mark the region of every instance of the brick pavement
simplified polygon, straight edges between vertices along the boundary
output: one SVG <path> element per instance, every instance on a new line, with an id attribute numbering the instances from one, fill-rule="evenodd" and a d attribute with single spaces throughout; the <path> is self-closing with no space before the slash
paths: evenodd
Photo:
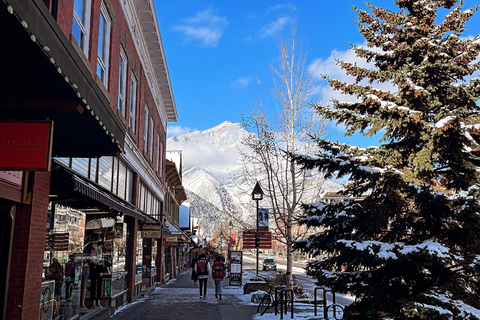
<path id="1" fill-rule="evenodd" d="M 145 297 L 116 311 L 115 315 L 110 318 L 112 320 L 131 320 L 135 319 L 150 320 L 160 320 L 164 319 L 173 320 L 179 320 L 196 319 L 200 316 L 201 319 L 215 320 L 241 320 L 252 319 L 256 312 L 256 306 L 245 305 L 242 288 L 228 287 L 228 278 L 224 282 L 224 292 L 222 300 L 217 300 L 214 295 L 215 293 L 213 280 L 209 277 L 207 289 L 207 298 L 200 301 L 198 283 L 195 287 L 193 282 L 190 278 L 191 270 L 188 270 L 167 284 L 152 291 Z"/>

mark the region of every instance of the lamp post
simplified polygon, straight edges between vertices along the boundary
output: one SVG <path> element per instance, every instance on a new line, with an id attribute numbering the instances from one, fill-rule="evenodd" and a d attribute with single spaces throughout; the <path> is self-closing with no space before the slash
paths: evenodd
<path id="1" fill-rule="evenodd" d="M 255 236 L 256 258 L 256 277 L 258 277 L 259 265 L 259 244 L 260 240 L 259 229 L 259 200 L 262 200 L 264 194 L 262 189 L 260 186 L 259 182 L 257 181 L 252 193 L 252 200 L 256 200 L 256 231 Z"/>
<path id="2" fill-rule="evenodd" d="M 229 231 L 228 248 L 228 255 L 227 259 L 230 259 L 230 255 L 232 244 L 232 234 L 233 224 L 231 220 L 230 219 L 229 226 Z"/>

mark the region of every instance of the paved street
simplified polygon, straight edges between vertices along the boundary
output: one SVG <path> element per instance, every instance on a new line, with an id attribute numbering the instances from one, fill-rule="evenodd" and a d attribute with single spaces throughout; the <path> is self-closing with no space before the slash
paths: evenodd
<path id="1" fill-rule="evenodd" d="M 228 287 L 228 278 L 224 282 L 224 293 L 221 301 L 215 298 L 214 283 L 212 279 L 208 278 L 207 298 L 200 300 L 198 282 L 195 286 L 190 278 L 191 268 L 167 284 L 150 292 L 143 298 L 134 303 L 121 308 L 112 316 L 110 320 L 128 320 L 139 319 L 146 320 L 157 319 L 176 320 L 193 319 L 201 314 L 202 319 L 215 320 L 238 320 L 255 319 L 256 313 L 256 306 L 250 302 L 251 296 L 243 294 L 243 287 Z M 243 283 L 255 275 L 255 262 L 253 257 L 245 256 L 244 260 L 245 266 Z M 311 306 L 306 308 L 296 307 L 295 319 L 312 319 L 313 313 Z M 337 303 L 344 305 L 352 302 L 349 297 L 337 296 Z M 261 276 L 272 276 L 275 271 L 260 271 Z M 261 319 L 279 319 L 278 315 L 264 315 Z M 301 268 L 296 267 L 296 272 L 301 273 Z M 307 281 L 314 281 L 309 277 Z M 283 268 L 279 263 L 279 269 Z M 285 319 L 290 318 L 289 314 Z"/>
<path id="2" fill-rule="evenodd" d="M 228 281 L 224 281 L 224 293 L 222 301 L 215 299 L 214 282 L 210 277 L 208 281 L 207 299 L 203 300 L 199 300 L 199 293 L 198 284 L 194 287 L 193 282 L 190 278 L 190 271 L 183 273 L 163 287 L 157 288 L 147 296 L 139 301 L 128 306 L 120 309 L 112 316 L 111 320 L 120 320 L 141 319 L 145 320 L 154 319 L 166 319 L 171 320 L 196 319 L 201 312 L 201 319 L 216 320 L 239 320 L 252 319 L 256 312 L 256 307 L 245 304 L 243 300 L 243 289 L 228 287 Z"/>

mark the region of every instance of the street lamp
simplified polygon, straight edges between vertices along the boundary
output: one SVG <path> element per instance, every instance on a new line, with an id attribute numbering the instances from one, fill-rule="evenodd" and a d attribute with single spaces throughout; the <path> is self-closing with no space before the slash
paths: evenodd
<path id="1" fill-rule="evenodd" d="M 262 200 L 264 194 L 262 189 L 260 186 L 259 182 L 257 181 L 252 193 L 252 200 L 256 200 L 256 231 L 255 236 L 256 258 L 256 276 L 258 279 L 259 263 L 259 211 L 259 200 Z"/>

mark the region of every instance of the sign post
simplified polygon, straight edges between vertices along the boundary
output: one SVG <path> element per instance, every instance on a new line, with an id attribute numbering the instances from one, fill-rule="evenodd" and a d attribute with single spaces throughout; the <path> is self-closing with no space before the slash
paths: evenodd
<path id="1" fill-rule="evenodd" d="M 242 284 L 242 280 L 243 252 L 241 251 L 231 251 L 230 253 L 229 276 L 229 285 L 232 286 L 241 286 Z"/>

